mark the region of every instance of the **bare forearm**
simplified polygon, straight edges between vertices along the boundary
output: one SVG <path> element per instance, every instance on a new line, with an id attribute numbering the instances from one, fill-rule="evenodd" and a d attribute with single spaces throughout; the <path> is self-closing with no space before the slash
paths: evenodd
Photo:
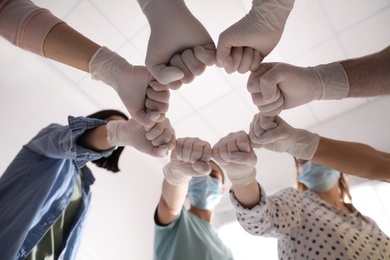
<path id="1" fill-rule="evenodd" d="M 164 179 L 162 187 L 162 192 L 159 204 L 158 203 L 157 214 L 160 224 L 168 224 L 172 222 L 176 216 L 180 213 L 181 209 L 184 204 L 188 189 L 188 183 L 184 183 L 180 185 L 173 185 L 169 183 Z"/>
<path id="2" fill-rule="evenodd" d="M 258 181 L 253 181 L 252 183 L 244 187 L 241 187 L 233 186 L 234 195 L 235 197 L 240 203 L 244 208 L 251 208 L 258 204 L 261 198 L 261 195 L 259 186 L 257 182 Z"/>
<path id="3" fill-rule="evenodd" d="M 107 137 L 107 129 L 105 125 L 104 126 L 100 126 L 93 129 L 88 130 L 85 132 L 78 138 L 77 143 L 82 146 L 86 148 L 98 151 L 103 151 L 112 148 L 112 145 L 108 142 Z"/>
<path id="4" fill-rule="evenodd" d="M 367 145 L 359 143 L 340 141 L 321 137 L 318 147 L 312 159 L 314 161 L 334 169 L 348 174 L 370 179 L 390 181 L 390 154 L 379 151 Z"/>
<path id="5" fill-rule="evenodd" d="M 347 75 L 350 87 L 348 97 L 367 97 L 385 95 L 390 95 L 390 46 L 380 52 L 359 58 L 342 61 L 340 63 L 343 67 Z"/>
<path id="6" fill-rule="evenodd" d="M 99 45 L 84 36 L 66 24 L 58 24 L 54 26 L 45 39 L 43 49 L 45 57 L 84 71 L 89 73 L 89 63 L 93 55 L 100 47 Z"/>

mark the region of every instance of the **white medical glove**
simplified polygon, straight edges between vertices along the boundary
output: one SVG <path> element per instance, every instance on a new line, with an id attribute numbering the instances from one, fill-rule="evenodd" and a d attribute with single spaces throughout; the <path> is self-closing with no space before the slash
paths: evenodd
<path id="1" fill-rule="evenodd" d="M 163 86 L 157 82 L 152 82 L 152 76 L 144 66 L 133 66 L 116 53 L 105 47 L 101 47 L 93 56 L 90 61 L 89 68 L 92 79 L 96 80 L 100 80 L 112 87 L 118 94 L 133 119 L 145 126 L 152 127 L 156 122 L 164 120 L 167 107 L 167 103 L 154 106 L 154 111 L 146 111 L 145 103 L 146 101 L 146 90 L 149 85 L 158 85 L 161 89 Z"/>
<path id="2" fill-rule="evenodd" d="M 190 181 L 193 176 L 197 177 L 207 175 L 211 173 L 211 167 L 209 163 L 212 156 L 212 152 L 211 147 L 209 143 L 198 138 L 179 138 L 176 142 L 176 147 L 172 150 L 171 155 L 171 159 L 169 163 L 163 168 L 164 176 L 167 182 L 173 185 L 177 186 Z"/>
<path id="3" fill-rule="evenodd" d="M 187 72 L 183 66 L 175 67 L 169 65 L 170 60 L 175 54 L 179 54 L 188 49 L 193 49 L 196 58 L 207 65 L 213 65 L 215 61 L 203 60 L 204 56 L 211 52 L 215 54 L 215 45 L 211 37 L 203 25 L 194 17 L 185 4 L 184 0 L 137 0 L 149 22 L 151 33 L 148 44 L 147 54 L 145 62 L 146 66 L 156 80 L 163 84 L 169 84 L 173 86 L 172 88 L 178 88 L 181 84 L 180 80 L 184 77 L 184 81 L 189 77 Z M 191 68 L 191 63 L 185 65 Z M 200 47 L 194 48 L 196 46 Z"/>
<path id="4" fill-rule="evenodd" d="M 145 127 L 132 119 L 125 121 L 121 120 L 109 121 L 107 124 L 107 132 L 108 136 L 107 139 L 110 144 L 114 146 L 131 146 L 140 151 L 155 157 L 163 157 L 168 155 L 168 151 L 174 148 L 175 142 L 175 133 L 170 123 L 168 117 L 161 122 L 156 123 L 150 130 L 145 130 Z"/>
<path id="5" fill-rule="evenodd" d="M 283 109 L 287 109 L 308 103 L 314 100 L 334 100 L 346 98 L 349 92 L 349 85 L 347 76 L 341 64 L 334 61 L 334 63 L 312 67 L 303 68 L 283 63 L 263 63 L 258 70 L 252 73 L 249 77 L 247 85 L 248 91 L 251 93 L 253 102 L 258 108 L 263 115 L 270 116 L 274 116 L 280 113 Z"/>
<path id="6" fill-rule="evenodd" d="M 286 152 L 295 157 L 300 159 L 309 160 L 312 158 L 317 149 L 321 137 L 318 135 L 302 129 L 295 129 L 289 125 L 278 116 L 274 117 L 266 117 L 260 113 L 259 113 L 254 116 L 255 117 L 251 123 L 249 137 L 253 147 L 263 147 L 269 150 L 277 152 Z"/>
<path id="7" fill-rule="evenodd" d="M 171 59 L 169 63 L 172 67 L 178 68 L 184 72 L 184 77 L 179 81 L 168 84 L 171 89 L 177 89 L 184 83 L 189 83 L 193 81 L 195 77 L 201 75 L 205 71 L 206 67 L 215 64 L 215 48 L 214 44 L 209 44 L 202 46 L 197 46 L 192 49 L 188 49 L 180 53 L 174 55 Z"/>
<path id="8" fill-rule="evenodd" d="M 231 26 L 220 34 L 217 49 L 217 64 L 225 68 L 227 73 L 235 72 L 239 67 L 240 60 L 244 56 L 245 51 L 241 50 L 242 55 L 233 52 L 235 48 L 249 47 L 259 52 L 260 56 L 251 67 L 251 70 L 257 69 L 261 61 L 272 51 L 279 41 L 282 35 L 286 21 L 293 6 L 295 0 L 253 0 L 251 9 L 249 13 L 239 21 Z M 250 60 L 247 56 L 246 60 Z M 241 73 L 245 72 L 241 69 Z"/>
<path id="9" fill-rule="evenodd" d="M 250 144 L 249 136 L 243 131 L 238 131 L 240 132 L 231 133 L 221 139 L 214 145 L 213 150 L 213 157 L 226 171 L 228 177 L 234 186 L 239 187 L 243 187 L 248 185 L 254 181 L 256 177 L 255 165 L 257 161 L 257 157 Z"/>

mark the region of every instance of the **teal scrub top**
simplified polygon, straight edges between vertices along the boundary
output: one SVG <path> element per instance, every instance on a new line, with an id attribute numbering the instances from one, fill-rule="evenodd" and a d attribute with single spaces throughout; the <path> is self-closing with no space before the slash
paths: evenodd
<path id="1" fill-rule="evenodd" d="M 234 259 L 230 250 L 219 237 L 216 231 L 209 222 L 206 221 L 199 218 L 190 212 L 183 208 L 179 216 L 170 224 L 165 226 L 160 225 L 157 216 L 157 210 L 155 214 L 155 221 L 154 254 L 154 260 L 208 260 L 230 260 Z"/>

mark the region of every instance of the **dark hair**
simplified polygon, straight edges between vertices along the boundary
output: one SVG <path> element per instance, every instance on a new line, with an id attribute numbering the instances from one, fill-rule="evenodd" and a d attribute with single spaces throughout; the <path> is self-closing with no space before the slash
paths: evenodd
<path id="1" fill-rule="evenodd" d="M 103 157 L 97 160 L 91 161 L 99 167 L 104 168 L 115 173 L 119 171 L 120 171 L 118 164 L 119 158 L 124 148 L 125 147 L 118 147 L 117 149 L 113 151 L 111 155 L 107 157 Z M 109 109 L 107 110 L 101 110 L 86 117 L 89 118 L 93 118 L 97 119 L 106 120 L 110 117 L 113 116 L 120 116 L 126 119 L 127 120 L 129 120 L 128 116 L 127 116 L 123 113 L 121 111 Z"/>
<path id="2" fill-rule="evenodd" d="M 352 197 L 350 193 L 349 188 L 347 184 L 347 175 L 341 172 L 340 173 L 340 177 L 338 181 L 340 194 L 340 200 L 344 202 L 345 203 L 349 203 L 352 201 Z M 298 180 L 299 172 L 298 162 L 301 163 L 303 163 L 307 161 L 308 160 L 301 160 L 294 157 L 294 159 L 296 167 L 296 174 L 297 178 L 296 180 L 297 184 L 297 188 L 298 190 L 303 191 L 308 189 L 308 187 L 302 183 L 301 184 Z M 346 201 L 347 197 L 349 200 L 349 202 Z"/>
<path id="3" fill-rule="evenodd" d="M 212 160 L 211 158 L 210 163 L 212 163 L 220 170 L 222 178 L 222 184 L 226 183 L 225 182 L 225 176 L 224 171 L 220 165 L 213 159 Z"/>

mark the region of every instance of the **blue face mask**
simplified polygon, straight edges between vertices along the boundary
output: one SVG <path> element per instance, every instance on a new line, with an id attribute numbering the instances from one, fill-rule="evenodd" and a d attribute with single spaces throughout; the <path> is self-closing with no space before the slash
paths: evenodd
<path id="1" fill-rule="evenodd" d="M 319 192 L 325 192 L 332 188 L 340 178 L 340 172 L 319 164 L 309 161 L 308 161 L 298 168 L 300 173 L 298 179 L 299 182 L 304 184 L 311 190 Z"/>
<path id="2" fill-rule="evenodd" d="M 222 184 L 219 179 L 208 176 L 204 176 L 200 177 L 193 177 L 189 183 L 188 196 L 191 204 L 196 207 L 202 209 L 211 209 L 215 207 L 221 199 L 222 195 Z"/>

